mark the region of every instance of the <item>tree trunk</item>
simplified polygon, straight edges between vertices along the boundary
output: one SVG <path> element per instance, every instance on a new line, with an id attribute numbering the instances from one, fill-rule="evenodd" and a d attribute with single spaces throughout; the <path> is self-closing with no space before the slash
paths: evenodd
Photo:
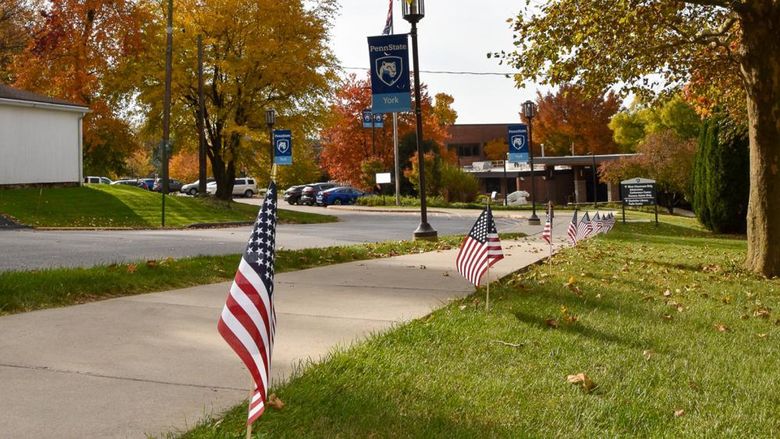
<path id="1" fill-rule="evenodd" d="M 742 5 L 738 11 L 742 25 L 742 56 L 741 69 L 747 93 L 750 149 L 750 192 L 747 219 L 748 248 L 746 266 L 753 271 L 768 276 L 779 276 L 780 272 L 780 192 L 780 37 L 780 6 L 777 2 L 753 0 Z"/>

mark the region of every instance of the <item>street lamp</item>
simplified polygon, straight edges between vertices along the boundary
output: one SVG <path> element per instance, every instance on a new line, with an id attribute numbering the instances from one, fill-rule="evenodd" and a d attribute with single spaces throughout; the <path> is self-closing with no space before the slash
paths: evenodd
<path id="1" fill-rule="evenodd" d="M 529 155 L 531 174 L 531 190 L 532 214 L 528 221 L 529 225 L 540 225 L 540 221 L 536 214 L 535 203 L 535 190 L 534 167 L 534 160 L 532 144 L 532 120 L 536 115 L 537 111 L 537 107 L 535 103 L 529 100 L 522 103 L 522 110 L 523 114 L 528 121 L 528 133 Z"/>
<path id="2" fill-rule="evenodd" d="M 424 16 L 424 0 L 405 0 L 401 2 L 403 18 L 411 24 L 411 32 L 414 76 L 416 128 L 417 151 L 418 157 L 419 180 L 421 207 L 421 221 L 418 227 L 413 233 L 414 239 L 420 239 L 437 240 L 437 233 L 427 221 L 427 209 L 425 176 L 424 163 L 422 118 L 418 52 L 417 37 L 417 24 Z"/>
<path id="3" fill-rule="evenodd" d="M 269 152 L 271 172 L 273 168 L 274 155 L 273 132 L 273 127 L 275 123 L 275 111 L 272 109 L 266 109 L 266 123 L 268 127 L 269 133 L 270 148 Z"/>

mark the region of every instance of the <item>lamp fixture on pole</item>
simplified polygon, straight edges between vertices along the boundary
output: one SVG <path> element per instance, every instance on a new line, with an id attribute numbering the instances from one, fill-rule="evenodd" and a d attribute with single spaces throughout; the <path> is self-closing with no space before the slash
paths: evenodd
<path id="1" fill-rule="evenodd" d="M 424 16 L 424 0 L 404 0 L 401 2 L 402 8 L 402 17 L 411 24 L 411 31 L 414 77 L 415 108 L 416 122 L 416 133 L 419 177 L 421 221 L 418 227 L 413 233 L 414 239 L 437 240 L 437 231 L 427 222 L 427 209 L 425 175 L 424 163 L 423 136 L 419 66 L 417 38 L 417 24 Z"/>
<path id="2" fill-rule="evenodd" d="M 533 101 L 527 100 L 522 105 L 522 112 L 528 122 L 528 137 L 531 186 L 531 192 L 532 214 L 528 220 L 529 225 L 540 225 L 540 220 L 536 214 L 535 201 L 535 194 L 534 161 L 532 139 L 532 121 L 537 112 L 537 106 Z"/>

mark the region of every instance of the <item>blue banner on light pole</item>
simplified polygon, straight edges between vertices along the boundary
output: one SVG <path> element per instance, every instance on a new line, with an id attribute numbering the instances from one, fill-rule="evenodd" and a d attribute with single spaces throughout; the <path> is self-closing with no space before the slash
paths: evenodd
<path id="1" fill-rule="evenodd" d="M 373 128 L 383 128 L 383 115 L 380 113 L 374 114 L 369 110 L 364 110 L 362 114 L 363 128 L 372 128 L 372 114 L 373 116 Z"/>
<path id="2" fill-rule="evenodd" d="M 292 145 L 291 130 L 273 130 L 274 152 L 274 164 L 281 165 L 292 165 Z"/>
<path id="3" fill-rule="evenodd" d="M 509 162 L 528 162 L 529 157 L 528 140 L 528 127 L 524 124 L 512 124 L 508 126 Z"/>
<path id="4" fill-rule="evenodd" d="M 410 77 L 408 54 L 408 36 L 405 34 L 368 37 L 371 72 L 372 100 L 372 113 L 407 112 L 411 110 Z"/>

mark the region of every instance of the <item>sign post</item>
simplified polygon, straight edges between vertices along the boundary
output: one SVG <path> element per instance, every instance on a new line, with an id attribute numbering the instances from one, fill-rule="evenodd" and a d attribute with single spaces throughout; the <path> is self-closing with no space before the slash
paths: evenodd
<path id="1" fill-rule="evenodd" d="M 382 184 L 389 184 L 392 182 L 391 177 L 391 173 L 387 172 L 385 173 L 377 173 L 375 174 L 376 182 L 377 186 L 380 188 L 380 192 L 382 192 L 382 202 L 383 206 L 385 204 L 384 199 L 384 194 L 382 190 Z"/>
<path id="2" fill-rule="evenodd" d="M 656 227 L 658 224 L 658 209 L 656 189 L 656 184 L 655 180 L 637 177 L 631 179 L 623 180 L 620 185 L 621 193 L 623 222 L 625 225 L 625 206 L 638 206 L 655 205 L 655 217 Z"/>
<path id="3" fill-rule="evenodd" d="M 292 145 L 291 130 L 273 130 L 274 155 L 273 159 L 273 163 L 277 165 L 292 165 Z"/>

